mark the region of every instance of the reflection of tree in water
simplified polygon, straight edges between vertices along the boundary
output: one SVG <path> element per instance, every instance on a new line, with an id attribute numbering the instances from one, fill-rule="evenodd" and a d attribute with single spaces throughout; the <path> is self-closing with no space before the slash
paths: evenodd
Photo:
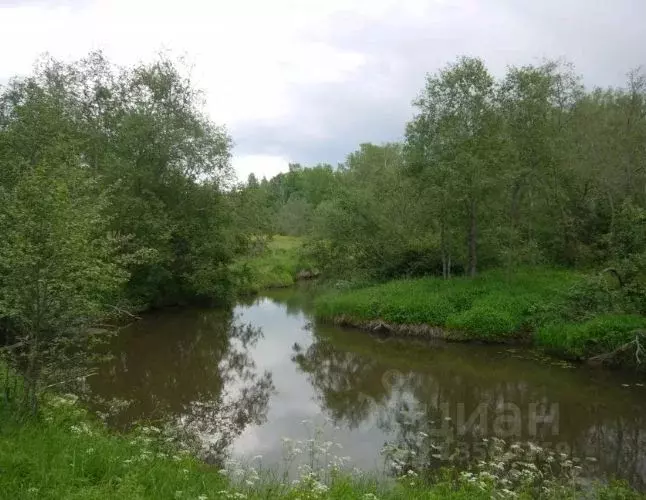
<path id="1" fill-rule="evenodd" d="M 294 287 L 273 289 L 265 292 L 266 297 L 276 304 L 284 307 L 285 311 L 288 316 L 297 316 L 313 312 L 313 302 L 316 295 L 316 286 L 314 282 L 306 281 L 299 281 Z"/>
<path id="2" fill-rule="evenodd" d="M 116 338 L 110 348 L 115 357 L 103 366 L 100 375 L 89 380 L 93 394 L 103 401 L 124 400 L 131 402 L 129 406 L 112 417 L 108 422 L 118 426 L 127 426 L 138 420 L 157 420 L 178 422 L 204 436 L 218 436 L 217 449 L 224 447 L 249 424 L 264 422 L 273 385 L 270 372 L 259 373 L 249 351 L 263 334 L 259 328 L 238 324 L 232 314 L 224 311 L 192 311 L 158 313 L 135 324 Z"/>
<path id="3" fill-rule="evenodd" d="M 597 473 L 615 475 L 628 479 L 634 486 L 644 488 L 646 484 L 646 417 L 643 406 L 636 397 L 631 403 L 616 397 L 620 388 L 606 388 L 602 391 L 575 374 L 563 370 L 550 372 L 550 368 L 534 364 L 519 364 L 514 378 L 507 372 L 492 375 L 493 370 L 486 359 L 467 358 L 473 365 L 470 370 L 462 369 L 457 360 L 435 358 L 416 370 L 411 370 L 405 359 L 389 359 L 386 345 L 376 356 L 373 349 L 366 354 L 336 347 L 336 343 L 315 334 L 315 341 L 307 350 L 295 345 L 293 359 L 308 376 L 322 403 L 336 422 L 354 429 L 363 422 L 372 421 L 392 438 L 386 444 L 388 449 L 409 450 L 407 466 L 423 468 L 438 465 L 447 445 L 453 450 L 482 450 L 481 440 L 484 435 L 492 436 L 497 416 L 510 414 L 502 405 L 512 403 L 521 411 L 521 435 L 502 435 L 508 442 L 529 440 L 549 446 L 567 446 L 575 455 L 596 457 Z M 539 403 L 539 410 L 548 413 L 551 402 L 559 404 L 558 435 L 554 436 L 550 424 L 537 425 L 537 436 L 530 436 L 528 419 L 530 403 Z M 486 428 L 475 426 L 462 436 L 456 427 L 458 405 L 463 405 L 465 422 L 483 403 L 486 409 L 486 422 L 477 419 L 476 424 L 486 424 Z M 463 452 L 454 457 L 457 462 L 468 459 Z M 441 436 L 434 434 L 444 425 L 448 433 Z"/>
<path id="4" fill-rule="evenodd" d="M 293 359 L 303 371 L 307 373 L 311 384 L 317 389 L 319 398 L 334 420 L 339 421 L 344 421 L 349 428 L 355 428 L 370 416 L 389 397 L 381 382 L 381 377 L 384 372 L 384 366 L 370 359 L 337 349 L 329 342 L 320 340 L 314 343 L 304 351 L 298 343 L 293 346 L 294 354 Z"/>

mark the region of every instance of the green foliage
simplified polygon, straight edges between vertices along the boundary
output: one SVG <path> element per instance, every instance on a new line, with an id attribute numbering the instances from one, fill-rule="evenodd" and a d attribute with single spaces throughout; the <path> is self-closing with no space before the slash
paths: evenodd
<path id="1" fill-rule="evenodd" d="M 304 236 L 309 232 L 314 210 L 323 202 L 333 197 L 337 187 L 337 176 L 330 165 L 321 164 L 310 168 L 304 168 L 299 164 L 290 164 L 289 172 L 279 174 L 268 181 L 264 179 L 259 183 L 255 176 L 249 178 L 246 185 L 239 186 L 233 197 L 247 201 L 238 206 L 242 211 L 235 215 L 244 222 L 255 221 L 252 233 L 270 235 L 276 232 L 283 235 Z"/>
<path id="2" fill-rule="evenodd" d="M 225 131 L 211 123 L 202 113 L 200 96 L 171 61 L 161 59 L 151 64 L 124 69 L 111 66 L 99 52 L 70 65 L 47 59 L 40 62 L 32 76 L 14 80 L 0 95 L 0 142 L 2 146 L 0 187 L 9 189 L 35 168 L 49 168 L 54 181 L 67 175 L 66 169 L 75 166 L 94 184 L 93 193 L 101 195 L 100 212 L 106 222 L 102 229 L 122 244 L 113 261 L 128 272 L 129 278 L 125 286 L 125 297 L 141 307 L 203 299 L 228 300 L 232 295 L 228 266 L 234 256 L 235 246 L 228 205 L 221 192 L 229 172 L 230 140 Z"/>
<path id="3" fill-rule="evenodd" d="M 428 324 L 462 331 L 476 338 L 486 340 L 501 340 L 519 335 L 533 324 L 537 304 L 557 302 L 564 299 L 570 286 L 581 279 L 577 273 L 544 269 L 521 270 L 511 277 L 500 271 L 491 271 L 484 273 L 476 279 L 458 278 L 447 280 L 432 278 L 393 281 L 365 288 L 327 293 L 316 300 L 316 315 L 325 319 L 345 316 L 358 321 L 381 320 L 396 324 Z"/>
<path id="4" fill-rule="evenodd" d="M 573 358 L 586 358 L 611 352 L 620 347 L 634 340 L 638 335 L 643 337 L 646 332 L 646 318 L 638 315 L 601 315 L 581 323 L 555 323 L 549 324 L 539 329 L 536 335 L 537 343 L 557 352 Z M 632 356 L 635 350 L 632 350 L 630 354 Z"/>
<path id="5" fill-rule="evenodd" d="M 130 499 L 153 498 L 177 498 L 176 492 L 182 492 L 180 498 L 197 498 L 206 491 L 211 495 L 226 488 L 228 482 L 214 469 L 207 469 L 189 456 L 144 436 L 128 435 L 110 435 L 103 426 L 92 421 L 83 411 L 61 398 L 54 398 L 45 404 L 41 418 L 18 422 L 5 414 L 0 425 L 0 463 L 4 471 L 0 478 L 0 487 L 6 497 L 54 499 L 66 498 L 89 499 L 118 498 Z"/>
<path id="6" fill-rule="evenodd" d="M 31 76 L 15 79 L 0 91 L 0 225 L 4 234 L 0 244 L 0 339 L 11 346 L 1 354 L 25 379 L 25 402 L 34 407 L 41 388 L 86 374 L 95 343 L 105 336 L 105 322 L 117 311 L 197 301 L 228 302 L 236 295 L 229 265 L 238 249 L 236 230 L 232 227 L 231 204 L 223 193 L 229 174 L 230 140 L 225 130 L 211 123 L 202 112 L 200 96 L 172 62 L 164 59 L 132 68 L 115 68 L 97 52 L 83 60 L 67 65 L 48 58 L 39 62 Z"/>
<path id="7" fill-rule="evenodd" d="M 240 257 L 232 266 L 234 274 L 238 277 L 237 289 L 241 294 L 256 293 L 264 289 L 285 287 L 295 284 L 298 272 L 311 269 L 302 255 L 302 239 L 298 237 L 277 235 L 272 237 L 266 247 L 258 250 L 257 254 Z"/>
<path id="8" fill-rule="evenodd" d="M 612 352 L 638 338 L 641 343 L 646 333 L 646 317 L 638 314 L 626 314 L 626 302 L 618 285 L 607 285 L 617 279 L 606 274 L 587 276 L 572 272 L 543 269 L 518 270 L 511 278 L 503 271 L 487 271 L 474 280 L 463 278 L 447 280 L 428 278 L 416 280 L 401 280 L 355 289 L 331 291 L 318 298 L 315 303 L 317 316 L 325 320 L 343 317 L 355 323 L 378 320 L 397 325 L 428 324 L 462 332 L 472 339 L 496 342 L 514 338 L 531 336 L 536 344 L 571 358 L 585 359 Z M 635 345 L 622 362 L 634 364 L 639 346 Z"/>
<path id="9" fill-rule="evenodd" d="M 117 242 L 106 231 L 108 220 L 103 214 L 107 199 L 97 191 L 96 183 L 79 164 L 54 165 L 44 164 L 32 168 L 0 192 L 3 202 L 0 211 L 0 224 L 3 228 L 3 237 L 0 241 L 0 322 L 12 347 L 0 352 L 0 359 L 5 358 L 14 366 L 21 368 L 25 381 L 21 397 L 24 405 L 34 406 L 41 387 L 81 375 L 86 368 L 84 354 L 93 347 L 96 336 L 86 333 L 89 328 L 112 312 L 111 305 L 118 303 L 121 290 L 128 276 L 116 262 Z"/>
<path id="10" fill-rule="evenodd" d="M 404 144 L 361 144 L 336 171 L 291 165 L 290 172 L 259 184 L 269 195 L 267 202 L 283 222 L 279 230 L 308 234 L 310 254 L 327 277 L 377 280 L 442 274 L 445 278 L 503 266 L 510 274 L 525 266 L 550 265 L 599 269 L 611 266 L 629 266 L 646 248 L 644 216 L 646 176 L 643 166 L 646 159 L 646 77 L 631 71 L 625 88 L 586 91 L 571 65 L 558 62 L 510 68 L 504 78 L 496 80 L 480 60 L 463 57 L 428 77 L 414 104 L 416 113 L 407 125 Z M 310 187 L 321 186 L 315 195 Z"/>
<path id="11" fill-rule="evenodd" d="M 519 325 L 516 320 L 510 312 L 505 310 L 505 304 L 500 304 L 498 308 L 494 306 L 484 305 L 477 305 L 463 312 L 453 315 L 446 320 L 445 324 L 447 328 L 454 329 L 467 332 L 475 338 L 480 339 L 491 340 L 504 339 L 505 337 L 512 336 L 519 331 Z"/>

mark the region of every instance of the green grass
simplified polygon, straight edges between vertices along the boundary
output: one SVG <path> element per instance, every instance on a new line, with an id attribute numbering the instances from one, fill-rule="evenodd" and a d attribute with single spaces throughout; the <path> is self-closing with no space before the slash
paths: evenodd
<path id="1" fill-rule="evenodd" d="M 463 333 L 468 338 L 486 341 L 501 341 L 530 335 L 535 343 L 555 353 L 571 359 L 584 359 L 612 351 L 634 339 L 636 330 L 646 330 L 646 320 L 643 316 L 619 314 L 601 314 L 584 322 L 567 322 L 568 296 L 574 285 L 582 282 L 583 275 L 572 271 L 545 269 L 517 271 L 511 278 L 503 271 L 489 271 L 474 279 L 461 277 L 447 281 L 436 278 L 427 278 L 412 280 L 399 280 L 357 289 L 329 292 L 319 297 L 315 303 L 315 310 L 318 318 L 326 320 L 342 317 L 358 325 L 366 321 L 380 320 L 391 324 L 428 324 Z"/>
<path id="2" fill-rule="evenodd" d="M 5 413 L 0 429 L 0 495 L 4 498 L 73 499 L 137 498 L 175 498 L 176 491 L 183 491 L 186 496 L 180 498 L 196 498 L 205 491 L 218 491 L 226 488 L 226 481 L 214 470 L 209 470 L 187 455 L 168 456 L 164 458 L 157 454 L 168 452 L 162 446 L 134 436 L 111 435 L 100 425 L 91 421 L 79 408 L 47 406 L 39 419 L 31 418 L 21 421 L 12 418 Z"/>
<path id="3" fill-rule="evenodd" d="M 536 338 L 537 343 L 557 353 L 576 358 L 586 358 L 610 352 L 635 339 L 637 330 L 646 332 L 646 318 L 638 315 L 628 315 L 608 314 L 599 316 L 581 323 L 568 323 L 562 324 L 554 323 L 543 326 L 537 331 Z"/>
<path id="4" fill-rule="evenodd" d="M 0 494 L 2 498 L 29 499 L 120 499 L 187 499 L 194 500 L 247 498 L 252 499 L 312 499 L 316 498 L 341 499 L 488 499 L 501 494 L 494 482 L 482 488 L 458 478 L 456 471 L 448 471 L 433 482 L 424 481 L 409 475 L 397 481 L 385 481 L 370 475 L 354 476 L 343 473 L 334 474 L 326 485 L 303 476 L 295 483 L 276 474 L 265 474 L 251 484 L 232 482 L 216 467 L 203 464 L 160 438 L 156 429 L 148 427 L 128 434 L 116 434 L 109 431 L 69 399 L 50 396 L 37 417 L 19 419 L 0 403 Z M 623 484 L 589 491 L 587 498 L 642 498 Z M 578 498 L 579 492 L 565 485 L 546 498 Z M 532 498 L 519 490 L 517 498 Z"/>
<path id="5" fill-rule="evenodd" d="M 319 318 L 330 319 L 343 315 L 359 322 L 379 319 L 393 324 L 428 324 L 461 331 L 473 338 L 488 340 L 504 340 L 530 328 L 533 312 L 537 305 L 562 298 L 572 283 L 579 279 L 579 274 L 566 271 L 541 269 L 533 271 L 521 271 L 510 277 L 503 271 L 487 272 L 474 279 L 462 277 L 447 281 L 436 278 L 426 278 L 411 280 L 399 280 L 360 289 L 325 294 L 316 301 L 316 313 Z"/>
<path id="6" fill-rule="evenodd" d="M 238 288 L 242 294 L 256 293 L 264 289 L 286 287 L 295 284 L 297 273 L 305 267 L 301 257 L 302 238 L 276 235 L 271 240 L 264 251 L 258 255 L 246 256 L 238 260 L 233 267 L 234 272 L 242 277 Z"/>

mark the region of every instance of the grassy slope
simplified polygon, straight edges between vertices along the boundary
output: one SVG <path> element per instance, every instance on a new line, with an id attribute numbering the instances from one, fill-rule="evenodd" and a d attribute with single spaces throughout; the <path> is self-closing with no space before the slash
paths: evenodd
<path id="1" fill-rule="evenodd" d="M 238 260 L 234 266 L 234 270 L 247 275 L 240 288 L 242 293 L 255 293 L 263 289 L 284 287 L 294 285 L 296 275 L 301 269 L 300 249 L 303 243 L 303 238 L 275 235 L 263 253 L 255 256 L 248 256 Z"/>
<path id="2" fill-rule="evenodd" d="M 537 343 L 570 357 L 586 357 L 611 350 L 626 342 L 635 328 L 646 327 L 646 318 L 631 316 L 604 316 L 582 324 L 541 324 L 537 311 L 562 302 L 569 287 L 580 279 L 580 275 L 572 271 L 536 269 L 520 271 L 509 278 L 504 271 L 490 271 L 474 279 L 458 278 L 449 281 L 433 278 L 394 281 L 365 288 L 324 294 L 316 302 L 316 313 L 319 318 L 328 320 L 344 316 L 357 323 L 378 319 L 391 324 L 429 324 L 463 332 L 470 338 L 488 341 L 499 341 L 516 337 L 524 332 L 532 332 Z"/>

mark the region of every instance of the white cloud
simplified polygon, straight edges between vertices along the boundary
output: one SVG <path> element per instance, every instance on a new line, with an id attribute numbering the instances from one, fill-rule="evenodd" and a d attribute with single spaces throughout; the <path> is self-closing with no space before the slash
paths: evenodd
<path id="1" fill-rule="evenodd" d="M 187 0 L 180 2 L 148 0 L 102 0 L 92 1 L 67 1 L 12 3 L 0 10 L 0 49 L 3 63 L 0 69 L 0 81 L 17 74 L 28 74 L 35 59 L 45 51 L 62 60 L 78 59 L 92 50 L 101 49 L 116 64 L 131 64 L 152 58 L 161 50 L 168 50 L 173 56 L 185 56 L 197 86 L 205 89 L 208 109 L 213 119 L 226 125 L 235 133 L 237 125 L 250 122 L 265 123 L 284 123 L 300 111 L 290 107 L 289 85 L 341 81 L 362 63 L 362 55 L 339 50 L 320 42 L 307 40 L 308 28 L 335 11 L 342 2 L 309 2 L 249 0 L 240 2 Z M 264 155 L 249 155 L 235 158 L 233 163 L 241 179 L 251 171 L 262 177 L 286 170 L 289 159 Z"/>
<path id="2" fill-rule="evenodd" d="M 150 59 L 163 48 L 175 56 L 186 56 L 196 85 L 206 90 L 208 111 L 214 120 L 227 125 L 238 145 L 234 164 L 242 179 L 252 170 L 261 177 L 286 168 L 288 161 L 311 163 L 319 161 L 336 163 L 361 141 L 397 139 L 410 112 L 410 102 L 423 83 L 424 72 L 433 72 L 460 54 L 480 55 L 497 75 L 509 64 L 536 63 L 544 57 L 565 56 L 573 61 L 589 82 L 603 84 L 619 84 L 627 70 L 646 62 L 643 50 L 646 38 L 641 21 L 646 12 L 644 0 L 620 0 L 592 5 L 586 0 L 548 0 L 530 4 L 509 0 L 160 0 L 0 0 L 0 81 L 14 75 L 28 73 L 34 60 L 45 51 L 62 60 L 78 59 L 91 50 L 100 49 L 116 64 L 130 64 Z"/>
<path id="3" fill-rule="evenodd" d="M 265 177 L 269 179 L 279 173 L 288 171 L 289 160 L 280 156 L 264 155 L 234 155 L 232 164 L 240 180 L 245 182 L 250 173 L 254 173 L 259 180 Z"/>

